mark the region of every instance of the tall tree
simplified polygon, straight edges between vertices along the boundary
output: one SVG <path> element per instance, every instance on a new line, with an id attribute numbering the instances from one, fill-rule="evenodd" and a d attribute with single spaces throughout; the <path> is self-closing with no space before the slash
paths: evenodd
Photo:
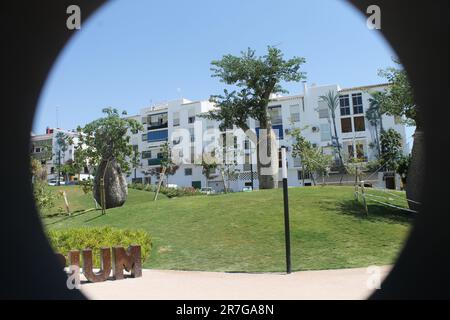
<path id="1" fill-rule="evenodd" d="M 400 67 L 398 68 L 389 68 L 379 71 L 379 75 L 387 79 L 389 83 L 389 89 L 381 96 L 380 111 L 385 114 L 400 117 L 406 124 L 415 126 L 414 140 L 411 155 L 411 161 L 407 178 L 406 194 L 408 199 L 414 200 L 416 202 L 420 202 L 422 192 L 424 165 L 425 160 L 424 149 L 423 122 L 420 108 L 415 102 L 412 88 L 405 70 Z M 418 205 L 409 201 L 410 208 L 414 210 L 418 210 Z"/>
<path id="2" fill-rule="evenodd" d="M 385 166 L 386 170 L 395 171 L 397 168 L 398 162 L 401 158 L 402 154 L 402 149 L 401 136 L 398 132 L 391 128 L 381 134 L 380 142 L 381 148 L 381 155 L 380 159 L 381 165 Z"/>
<path id="3" fill-rule="evenodd" d="M 128 193 L 127 186 L 123 173 L 130 171 L 128 160 L 134 150 L 129 142 L 131 137 L 127 134 L 128 130 L 134 134 L 143 129 L 141 124 L 134 119 L 123 117 L 127 113 L 122 111 L 122 117 L 119 113 L 117 109 L 110 108 L 106 108 L 102 110 L 105 116 L 85 125 L 83 128 L 78 127 L 78 144 L 77 149 L 83 150 L 82 154 L 86 162 L 93 166 L 97 166 L 93 189 L 94 196 L 97 202 L 103 205 L 104 209 L 120 206 L 125 202 Z"/>
<path id="4" fill-rule="evenodd" d="M 380 105 L 383 98 L 383 92 L 377 91 L 370 94 L 371 96 L 369 99 L 369 107 L 366 111 L 366 117 L 371 125 L 374 127 L 375 135 L 375 140 L 378 156 L 381 156 L 380 141 L 380 136 L 384 131 L 382 119 L 382 114 L 380 109 Z"/>
<path id="5" fill-rule="evenodd" d="M 257 165 L 259 184 L 260 189 L 269 189 L 278 187 L 278 151 L 276 147 L 276 138 L 272 128 L 272 122 L 268 110 L 271 94 L 288 92 L 281 87 L 281 82 L 299 81 L 305 78 L 305 74 L 299 70 L 305 59 L 300 57 L 285 60 L 280 49 L 269 46 L 267 54 L 261 57 L 257 57 L 254 50 L 249 48 L 246 52 L 241 52 L 241 56 L 227 55 L 223 56 L 221 60 L 212 61 L 212 67 L 213 77 L 217 77 L 222 82 L 233 87 L 233 91 L 224 90 L 224 94 L 212 96 L 211 101 L 215 102 L 218 108 L 209 112 L 205 117 L 222 122 L 222 128 L 227 128 L 235 126 L 243 130 L 246 134 L 257 146 Z M 258 120 L 260 125 L 259 137 L 250 130 L 246 120 L 250 118 Z"/>
<path id="6" fill-rule="evenodd" d="M 155 193 L 154 200 L 155 201 L 157 200 L 163 180 L 166 178 L 168 184 L 168 176 L 170 175 L 174 175 L 178 169 L 180 167 L 173 162 L 171 149 L 170 145 L 167 142 L 162 145 L 162 150 L 161 148 L 162 153 L 161 162 L 161 170 L 159 173 L 159 182 Z"/>
<path id="7" fill-rule="evenodd" d="M 64 133 L 60 131 L 59 130 L 56 134 L 56 151 L 57 161 L 56 165 L 58 174 L 57 180 L 57 184 L 59 187 L 60 183 L 60 180 L 61 170 L 64 163 L 63 159 L 65 158 L 65 153 L 68 149 L 69 143 L 69 137 Z"/>
<path id="8" fill-rule="evenodd" d="M 332 156 L 324 154 L 322 148 L 314 147 L 301 133 L 302 129 L 296 128 L 291 130 L 290 134 L 293 138 L 292 149 L 292 156 L 301 160 L 302 171 L 310 174 L 314 184 L 317 184 L 313 175 L 317 174 L 322 176 L 324 183 L 325 176 L 328 172 L 332 162 Z"/>
<path id="9" fill-rule="evenodd" d="M 322 101 L 326 103 L 331 115 L 333 125 L 334 129 L 334 138 L 337 151 L 340 163 L 339 165 L 341 169 L 345 167 L 343 167 L 343 162 L 341 148 L 337 131 L 336 120 L 336 110 L 339 105 L 339 94 L 335 91 L 330 90 L 326 94 L 319 97 L 320 101 Z"/>

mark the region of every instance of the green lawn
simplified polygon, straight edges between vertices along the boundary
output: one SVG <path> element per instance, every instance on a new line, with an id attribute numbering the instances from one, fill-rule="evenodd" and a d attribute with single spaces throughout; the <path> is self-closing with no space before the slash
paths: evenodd
<path id="1" fill-rule="evenodd" d="M 129 198 L 123 207 L 108 210 L 103 217 L 99 211 L 75 214 L 72 218 L 62 217 L 44 218 L 45 228 L 65 228 L 85 226 L 111 226 L 120 228 L 145 229 L 151 234 L 154 246 L 150 258 L 145 264 L 145 268 L 188 270 L 267 272 L 284 271 L 285 260 L 282 190 L 269 190 L 224 195 L 187 197 L 171 199 L 163 198 L 156 202 L 152 202 L 152 193 L 130 189 Z M 391 264 L 401 249 L 410 227 L 411 217 L 408 213 L 369 202 L 369 217 L 365 218 L 362 206 L 354 202 L 354 189 L 350 187 L 329 187 L 289 188 L 291 223 L 292 253 L 292 270 L 322 269 L 356 267 Z M 69 201 L 86 208 L 93 206 L 90 196 L 82 195 L 77 187 L 65 187 L 69 192 Z M 401 198 L 395 198 L 392 203 L 406 205 Z"/>

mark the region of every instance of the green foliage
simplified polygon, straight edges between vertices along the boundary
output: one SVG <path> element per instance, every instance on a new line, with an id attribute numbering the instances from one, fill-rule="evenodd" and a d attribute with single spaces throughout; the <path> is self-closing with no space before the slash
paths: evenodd
<path id="1" fill-rule="evenodd" d="M 130 168 L 127 159 L 133 155 L 133 147 L 129 144 L 130 136 L 126 134 L 129 131 L 134 134 L 143 129 L 142 125 L 136 120 L 128 118 L 124 118 L 119 114 L 118 109 L 106 108 L 101 111 L 106 115 L 104 117 L 87 124 L 83 128 L 79 127 L 77 129 L 79 139 L 77 149 L 84 151 L 78 153 L 80 157 L 79 162 L 84 163 L 88 163 L 92 166 L 97 167 L 102 160 L 116 159 L 124 172 L 129 172 Z M 123 111 L 122 115 L 127 114 Z"/>
<path id="2" fill-rule="evenodd" d="M 161 162 L 161 166 L 162 168 L 166 168 L 165 175 L 169 176 L 170 175 L 174 175 L 178 169 L 180 167 L 172 161 L 172 157 L 171 148 L 168 142 L 165 142 L 162 146 L 161 151 L 162 155 Z"/>
<path id="3" fill-rule="evenodd" d="M 93 179 L 89 179 L 91 178 L 79 181 L 79 185 L 82 189 L 84 194 L 88 194 L 92 193 L 93 189 L 94 182 Z"/>
<path id="4" fill-rule="evenodd" d="M 36 179 L 33 184 L 33 192 L 36 206 L 41 214 L 43 210 L 51 208 L 54 206 L 55 202 L 58 198 L 58 194 L 53 192 L 49 187 L 45 181 L 38 179 Z"/>
<path id="5" fill-rule="evenodd" d="M 192 187 L 187 187 L 169 188 L 161 185 L 160 192 L 169 198 L 171 198 L 189 196 L 203 195 L 199 190 Z M 156 186 L 148 184 L 145 185 L 141 183 L 132 183 L 128 185 L 129 188 L 139 190 L 152 192 L 156 192 Z"/>
<path id="6" fill-rule="evenodd" d="M 152 244 L 150 234 L 142 230 L 126 230 L 108 227 L 92 227 L 88 228 L 81 228 L 57 230 L 51 230 L 47 232 L 47 236 L 54 251 L 62 254 L 66 256 L 70 250 L 75 250 L 92 249 L 93 253 L 94 267 L 100 268 L 100 248 L 105 247 L 110 248 L 114 246 L 122 246 L 126 248 L 130 245 L 141 245 L 141 252 L 142 262 L 146 261 L 150 255 Z"/>
<path id="7" fill-rule="evenodd" d="M 406 182 L 408 171 L 411 161 L 411 155 L 405 156 L 406 155 L 402 155 L 397 162 L 397 172 L 401 177 L 404 182 Z"/>
<path id="8" fill-rule="evenodd" d="M 311 173 L 315 173 L 323 175 L 327 174 L 331 165 L 332 161 L 332 156 L 324 154 L 322 149 L 313 147 L 311 143 L 301 134 L 302 129 L 296 128 L 290 131 L 290 134 L 294 140 L 292 146 L 292 156 L 296 158 L 300 158 L 303 166 L 304 170 Z"/>
<path id="9" fill-rule="evenodd" d="M 320 101 L 322 101 L 326 103 L 330 111 L 333 124 L 334 132 L 334 142 L 333 144 L 337 151 L 338 157 L 339 155 L 340 165 L 343 165 L 343 161 L 342 156 L 341 149 L 338 136 L 336 122 L 336 110 L 339 104 L 339 94 L 335 91 L 331 91 L 331 90 L 325 95 L 323 95 L 319 97 Z"/>
<path id="10" fill-rule="evenodd" d="M 386 170 L 396 170 L 398 161 L 402 155 L 402 144 L 401 140 L 402 140 L 401 136 L 398 132 L 391 128 L 381 134 L 380 142 L 381 148 L 381 157 L 380 159 L 381 165 L 385 165 Z"/>
<path id="11" fill-rule="evenodd" d="M 202 174 L 208 179 L 210 179 L 211 170 L 217 169 L 218 165 L 215 161 L 211 161 L 203 159 L 202 160 Z"/>
<path id="12" fill-rule="evenodd" d="M 419 126 L 418 119 L 417 107 L 415 103 L 412 88 L 405 70 L 396 68 L 389 68 L 379 71 L 379 76 L 386 78 L 389 83 L 389 90 L 378 95 L 381 113 L 393 116 L 397 116 L 406 118 L 405 122 L 410 125 L 415 125 Z"/>
<path id="13" fill-rule="evenodd" d="M 378 159 L 374 159 L 376 160 L 372 160 L 368 162 L 367 161 L 366 167 L 365 165 L 367 171 L 372 172 L 374 172 L 378 170 L 382 165 L 380 160 Z"/>
<path id="14" fill-rule="evenodd" d="M 45 168 L 42 165 L 40 160 L 33 158 L 31 158 L 30 167 L 31 173 L 35 180 L 36 179 L 37 179 L 45 181 L 47 177 L 47 173 Z"/>
<path id="15" fill-rule="evenodd" d="M 304 58 L 297 57 L 287 60 L 284 59 L 281 50 L 274 47 L 269 46 L 267 55 L 261 57 L 257 57 L 254 50 L 249 48 L 246 52 L 241 52 L 241 56 L 227 55 L 223 56 L 221 60 L 212 61 L 212 67 L 213 77 L 217 77 L 222 82 L 228 85 L 234 86 L 235 90 L 232 91 L 224 90 L 224 95 L 216 95 L 211 97 L 211 101 L 215 102 L 219 108 L 209 112 L 205 117 L 215 120 L 221 121 L 223 126 L 228 127 L 235 125 L 246 131 L 248 128 L 246 122 L 248 118 L 253 118 L 259 120 L 262 128 L 266 128 L 268 117 L 267 107 L 272 93 L 279 93 L 286 92 L 281 85 L 281 81 L 299 81 L 305 78 L 305 74 L 300 71 L 300 66 L 305 62 Z"/>

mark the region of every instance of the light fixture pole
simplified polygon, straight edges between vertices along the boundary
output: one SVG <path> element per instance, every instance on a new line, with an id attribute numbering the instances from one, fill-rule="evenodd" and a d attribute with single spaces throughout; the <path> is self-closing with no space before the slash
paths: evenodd
<path id="1" fill-rule="evenodd" d="M 291 258 L 290 237 L 289 214 L 288 192 L 287 171 L 287 165 L 286 148 L 284 145 L 281 149 L 282 165 L 282 171 L 283 189 L 284 211 L 285 236 L 286 260 L 286 273 L 289 274 L 291 273 Z"/>

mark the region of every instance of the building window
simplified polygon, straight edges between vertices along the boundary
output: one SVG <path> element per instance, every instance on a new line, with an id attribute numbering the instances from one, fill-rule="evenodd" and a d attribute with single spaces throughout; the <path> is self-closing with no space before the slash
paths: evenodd
<path id="1" fill-rule="evenodd" d="M 162 131 L 157 131 L 149 132 L 148 135 L 148 142 L 152 142 L 167 141 L 168 137 L 168 130 L 160 130 Z"/>
<path id="2" fill-rule="evenodd" d="M 189 117 L 188 118 L 188 122 L 189 124 L 193 124 L 195 121 L 195 116 L 191 116 Z"/>
<path id="3" fill-rule="evenodd" d="M 191 142 L 195 142 L 195 137 L 194 128 L 189 128 L 190 140 Z"/>
<path id="4" fill-rule="evenodd" d="M 148 139 L 148 134 L 142 134 L 142 141 L 147 141 Z"/>
<path id="5" fill-rule="evenodd" d="M 300 107 L 297 103 L 297 105 L 291 105 L 290 108 L 290 116 L 291 122 L 299 122 L 300 120 Z"/>
<path id="6" fill-rule="evenodd" d="M 252 167 L 251 162 L 251 156 L 248 154 L 246 154 L 244 160 L 245 162 L 243 167 L 244 169 L 244 171 L 251 171 Z"/>
<path id="7" fill-rule="evenodd" d="M 268 107 L 268 110 L 272 125 L 277 125 L 282 124 L 281 106 L 274 106 L 272 107 Z"/>
<path id="8" fill-rule="evenodd" d="M 351 144 L 347 146 L 348 155 L 350 159 L 354 158 L 356 156 L 357 159 L 364 160 L 366 159 L 364 151 L 364 145 L 361 143 L 357 143 L 355 144 L 356 148 L 356 155 L 355 152 L 354 146 L 355 145 Z"/>
<path id="9" fill-rule="evenodd" d="M 341 129 L 342 133 L 345 133 L 352 132 L 352 127 L 351 118 L 342 118 L 341 121 Z"/>
<path id="10" fill-rule="evenodd" d="M 143 151 L 142 154 L 142 159 L 147 159 L 151 158 L 151 151 Z"/>
<path id="11" fill-rule="evenodd" d="M 185 174 L 185 176 L 192 176 L 192 168 L 185 168 L 184 172 Z"/>
<path id="12" fill-rule="evenodd" d="M 355 93 L 357 94 L 352 94 L 353 112 L 355 114 L 362 114 L 363 112 L 362 94 L 360 93 Z"/>
<path id="13" fill-rule="evenodd" d="M 53 167 L 50 168 L 50 173 L 53 174 L 55 173 L 55 168 Z"/>
<path id="14" fill-rule="evenodd" d="M 321 141 L 330 141 L 331 139 L 331 131 L 330 124 L 326 123 L 327 124 L 320 124 L 320 129 Z"/>
<path id="15" fill-rule="evenodd" d="M 325 101 L 319 100 L 318 104 L 318 108 L 317 110 L 319 114 L 319 118 L 322 119 L 328 119 L 329 117 L 329 109 L 327 104 Z"/>
<path id="16" fill-rule="evenodd" d="M 342 95 L 339 97 L 340 107 L 340 112 L 341 116 L 350 115 L 350 106 L 349 95 Z"/>
<path id="17" fill-rule="evenodd" d="M 196 189 L 201 189 L 201 181 L 192 181 L 192 187 Z"/>
<path id="18" fill-rule="evenodd" d="M 36 147 L 35 149 L 35 153 L 40 153 L 41 152 L 41 148 L 40 147 Z"/>
<path id="19" fill-rule="evenodd" d="M 296 167 L 301 167 L 301 159 L 298 157 L 294 157 L 293 160 L 293 166 Z"/>
<path id="20" fill-rule="evenodd" d="M 179 126 L 180 124 L 180 116 L 179 112 L 175 112 L 174 114 L 173 112 L 173 124 L 174 128 L 175 126 Z"/>
<path id="21" fill-rule="evenodd" d="M 85 166 L 84 169 L 84 174 L 89 174 L 89 170 L 88 167 Z"/>
<path id="22" fill-rule="evenodd" d="M 309 172 L 301 170 L 298 170 L 297 173 L 298 180 L 309 179 L 310 179 L 310 175 Z"/>
<path id="23" fill-rule="evenodd" d="M 358 117 L 354 117 L 354 128 L 356 132 L 363 131 L 365 131 L 365 121 L 364 116 L 360 116 Z"/>
<path id="24" fill-rule="evenodd" d="M 249 150 L 250 148 L 250 142 L 247 138 L 245 141 L 244 139 L 244 148 L 245 150 Z"/>
<path id="25" fill-rule="evenodd" d="M 195 162 L 195 148 L 193 145 L 190 149 L 190 162 L 193 163 Z"/>
<path id="26" fill-rule="evenodd" d="M 168 124 L 168 118 L 167 113 L 160 113 L 158 114 L 149 115 L 148 118 L 148 130 L 164 128 L 167 128 Z"/>
<path id="27" fill-rule="evenodd" d="M 364 145 L 361 143 L 357 143 L 356 146 L 356 155 L 358 159 L 365 159 L 364 152 Z"/>
<path id="28" fill-rule="evenodd" d="M 279 148 L 278 153 L 278 162 L 279 168 L 282 168 L 282 157 L 281 148 Z M 286 165 L 288 168 L 288 161 L 286 161 Z"/>

